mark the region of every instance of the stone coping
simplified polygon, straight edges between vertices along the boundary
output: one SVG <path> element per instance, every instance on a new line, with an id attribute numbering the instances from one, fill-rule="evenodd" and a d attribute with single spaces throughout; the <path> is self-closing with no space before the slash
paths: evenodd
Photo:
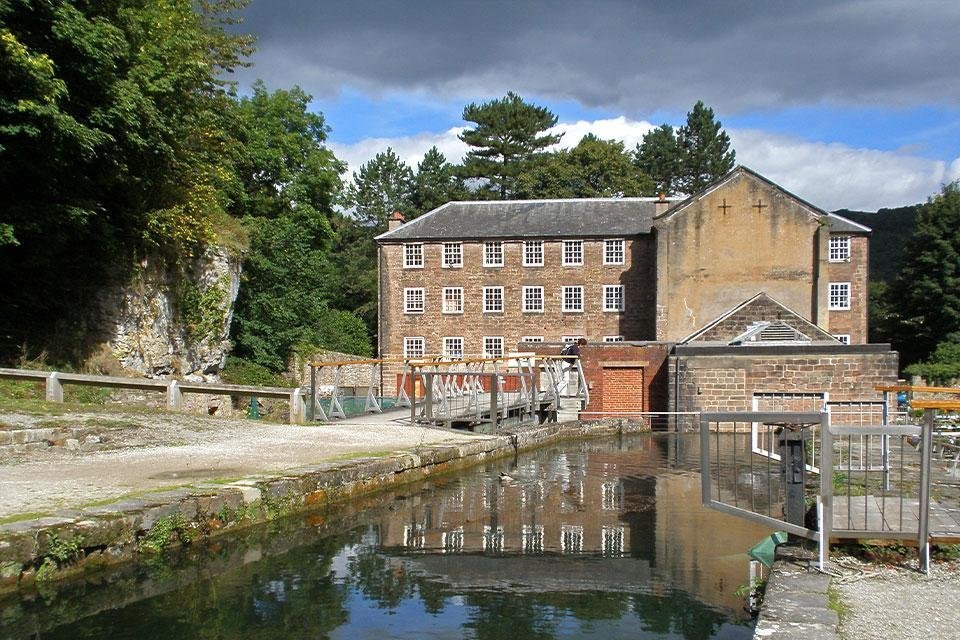
<path id="1" fill-rule="evenodd" d="M 754 640 L 836 640 L 839 617 L 837 612 L 829 608 L 828 588 L 831 580 L 829 575 L 819 572 L 813 567 L 817 560 L 816 553 L 796 544 L 785 544 L 777 546 L 774 564 L 770 572 L 754 634 Z"/>
<path id="2" fill-rule="evenodd" d="M 591 422 L 570 422 L 502 431 L 494 437 L 457 443 L 424 446 L 379 457 L 361 457 L 341 462 L 323 463 L 290 470 L 279 476 L 249 478 L 226 484 L 202 484 L 195 487 L 152 493 L 82 510 L 60 512 L 52 516 L 0 525 L 0 594 L 36 587 L 36 583 L 91 574 L 117 564 L 162 552 L 168 547 L 200 541 L 285 516 L 314 509 L 397 485 L 460 469 L 558 441 L 599 437 L 650 430 L 642 423 L 620 419 Z"/>

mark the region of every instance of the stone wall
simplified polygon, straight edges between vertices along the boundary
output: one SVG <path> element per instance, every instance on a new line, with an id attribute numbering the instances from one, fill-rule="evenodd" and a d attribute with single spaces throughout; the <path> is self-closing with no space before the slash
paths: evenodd
<path id="1" fill-rule="evenodd" d="M 850 260 L 842 262 L 830 262 L 828 266 L 829 282 L 850 282 L 850 310 L 830 310 L 828 314 L 829 320 L 828 329 L 834 335 L 850 335 L 850 344 L 863 344 L 867 343 L 868 319 L 868 299 L 869 295 L 868 284 L 868 238 L 863 235 L 851 235 L 850 240 Z M 845 234 L 832 234 L 839 237 Z"/>
<path id="2" fill-rule="evenodd" d="M 221 249 L 211 249 L 191 262 L 184 271 L 185 277 L 150 261 L 142 262 L 132 281 L 124 287 L 106 292 L 99 301 L 102 323 L 108 327 L 105 347 L 127 372 L 140 374 L 148 377 L 178 375 L 196 381 L 215 379 L 224 365 L 229 348 L 229 332 L 235 300 L 238 292 L 241 267 L 240 259 Z"/>

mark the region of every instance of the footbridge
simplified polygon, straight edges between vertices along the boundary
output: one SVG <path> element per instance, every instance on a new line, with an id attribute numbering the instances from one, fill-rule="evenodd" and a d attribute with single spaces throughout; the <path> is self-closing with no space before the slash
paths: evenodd
<path id="1" fill-rule="evenodd" d="M 489 433 L 505 425 L 556 421 L 560 412 L 580 409 L 589 402 L 589 392 L 579 357 L 516 353 L 500 358 L 477 357 L 457 358 L 430 356 L 415 358 L 373 359 L 310 363 L 310 380 L 307 416 L 309 420 L 328 422 L 366 414 L 402 413 L 410 422 Z M 367 381 L 365 386 L 347 384 L 348 371 L 355 382 L 358 376 Z"/>

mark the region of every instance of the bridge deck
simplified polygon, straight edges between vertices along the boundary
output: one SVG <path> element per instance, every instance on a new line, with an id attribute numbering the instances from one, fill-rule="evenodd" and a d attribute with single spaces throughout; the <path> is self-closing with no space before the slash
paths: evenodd
<path id="1" fill-rule="evenodd" d="M 853 496 L 838 495 L 834 497 L 833 531 L 863 531 L 862 538 L 869 538 L 869 531 L 916 531 L 919 520 L 919 500 L 877 495 Z M 929 519 L 931 541 L 935 543 L 960 542 L 960 509 L 944 505 L 936 501 L 931 501 Z"/>

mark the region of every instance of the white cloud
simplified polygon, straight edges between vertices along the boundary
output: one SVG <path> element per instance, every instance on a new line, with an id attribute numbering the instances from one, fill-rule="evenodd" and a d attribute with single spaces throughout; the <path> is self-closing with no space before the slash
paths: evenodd
<path id="1" fill-rule="evenodd" d="M 747 166 L 815 205 L 828 210 L 840 209 L 873 210 L 922 202 L 939 190 L 942 184 L 960 178 L 960 157 L 949 164 L 900 152 L 858 148 L 836 143 L 813 142 L 794 137 L 755 130 L 728 130 L 737 153 L 737 162 Z M 389 138 L 367 138 L 350 145 L 330 144 L 339 158 L 347 162 L 353 171 L 389 146 L 413 168 L 431 146 L 437 146 L 451 162 L 460 162 L 468 147 L 457 138 L 463 128 L 452 128 L 438 133 L 425 132 L 409 136 Z M 627 149 L 632 149 L 653 126 L 649 122 L 632 120 L 622 117 L 558 124 L 553 131 L 565 133 L 560 147 L 572 147 L 588 132 L 601 138 L 623 140 Z"/>

